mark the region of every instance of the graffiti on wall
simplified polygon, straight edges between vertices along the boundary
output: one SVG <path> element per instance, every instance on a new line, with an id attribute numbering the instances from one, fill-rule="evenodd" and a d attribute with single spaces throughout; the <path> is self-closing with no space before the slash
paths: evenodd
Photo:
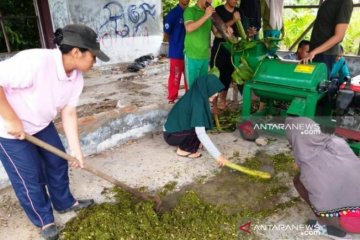
<path id="1" fill-rule="evenodd" d="M 156 13 L 155 4 L 142 3 L 138 5 L 132 4 L 124 8 L 122 4 L 115 1 L 113 1 L 106 4 L 103 8 L 107 13 L 107 17 L 103 24 L 99 27 L 99 35 L 103 37 L 105 36 L 112 35 L 123 37 L 136 36 L 149 36 L 148 28 L 146 24 L 149 18 L 155 19 Z"/>
<path id="2" fill-rule="evenodd" d="M 107 1 L 109 2 L 98 0 L 89 1 L 83 0 L 74 0 L 68 1 L 68 5 L 70 14 L 71 22 L 76 23 L 83 23 L 95 29 L 101 39 L 111 39 L 131 37 L 157 35 L 162 34 L 161 23 L 161 0 L 119 1 Z"/>

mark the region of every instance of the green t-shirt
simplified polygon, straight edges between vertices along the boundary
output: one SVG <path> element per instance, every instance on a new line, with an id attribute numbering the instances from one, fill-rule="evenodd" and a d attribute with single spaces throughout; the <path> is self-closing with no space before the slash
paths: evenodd
<path id="1" fill-rule="evenodd" d="M 210 19 L 208 19 L 197 29 L 190 33 L 186 33 L 185 38 L 185 53 L 187 57 L 202 60 L 206 60 L 210 58 L 210 54 L 209 50 L 210 46 L 210 36 L 212 24 Z M 193 6 L 186 8 L 184 12 L 184 23 L 191 21 L 195 22 L 205 15 L 205 11 L 201 9 L 196 5 Z"/>
<path id="2" fill-rule="evenodd" d="M 310 51 L 321 45 L 334 35 L 336 25 L 342 23 L 349 24 L 353 8 L 353 0 L 326 0 L 320 7 L 318 11 L 311 36 L 310 45 Z M 339 44 L 337 44 L 331 48 L 322 54 L 331 55 L 338 55 L 339 51 Z"/>

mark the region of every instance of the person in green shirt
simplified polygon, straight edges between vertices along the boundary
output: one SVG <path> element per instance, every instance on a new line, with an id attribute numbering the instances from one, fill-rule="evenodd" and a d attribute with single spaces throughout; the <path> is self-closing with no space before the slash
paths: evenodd
<path id="1" fill-rule="evenodd" d="M 350 21 L 353 9 L 353 0 L 325 0 L 319 8 L 315 21 L 310 41 L 310 51 L 308 56 L 302 59 L 302 63 L 315 62 L 321 62 L 327 65 L 329 78 L 333 64 L 336 62 L 336 57 L 339 52 L 339 45 L 344 37 Z"/>
<path id="2" fill-rule="evenodd" d="M 217 30 L 213 26 L 210 18 L 215 11 L 211 5 L 211 1 L 205 0 L 198 0 L 195 5 L 187 8 L 184 12 L 184 22 L 186 31 L 184 47 L 185 55 L 185 71 L 187 83 L 190 89 L 195 79 L 201 76 L 207 75 L 209 66 L 210 54 L 210 35 L 212 30 L 215 36 L 220 36 Z M 232 32 L 229 28 L 228 31 L 230 35 Z"/>
<path id="3" fill-rule="evenodd" d="M 202 77 L 198 77 L 193 84 L 193 85 L 178 102 L 177 101 L 169 113 L 163 130 L 164 139 L 169 145 L 178 147 L 176 152 L 178 156 L 193 158 L 201 157 L 201 153 L 198 152 L 200 143 L 204 146 L 211 156 L 216 159 L 220 166 L 223 166 L 227 161 L 213 143 L 205 131 L 213 128 L 211 111 L 209 101 L 211 102 L 213 99 L 224 87 L 218 77 L 212 74 L 207 75 Z"/>

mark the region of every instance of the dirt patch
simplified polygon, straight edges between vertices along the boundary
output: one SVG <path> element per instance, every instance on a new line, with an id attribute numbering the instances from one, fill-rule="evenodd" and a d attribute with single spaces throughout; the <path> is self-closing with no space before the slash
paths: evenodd
<path id="1" fill-rule="evenodd" d="M 12 199 L 11 197 L 7 195 L 3 195 L 0 199 L 0 226 L 3 227 L 8 227 L 8 222 L 9 220 L 12 216 L 17 214 L 22 211 L 22 209 L 16 199 Z"/>
<path id="2" fill-rule="evenodd" d="M 112 100 L 106 99 L 98 103 L 94 103 L 82 105 L 77 108 L 78 116 L 80 118 L 86 116 L 93 115 L 99 113 L 108 111 L 116 108 L 117 102 L 117 100 Z"/>
<path id="3" fill-rule="evenodd" d="M 149 87 L 149 85 L 144 84 L 136 83 L 132 81 L 120 81 L 122 82 L 118 82 L 118 84 L 117 84 L 120 89 L 127 89 L 128 91 L 132 91 L 137 92 L 145 88 Z"/>

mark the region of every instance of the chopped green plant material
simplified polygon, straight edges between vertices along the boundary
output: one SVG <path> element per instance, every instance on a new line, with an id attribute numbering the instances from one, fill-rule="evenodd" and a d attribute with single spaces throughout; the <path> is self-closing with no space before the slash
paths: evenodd
<path id="1" fill-rule="evenodd" d="M 214 130 L 209 131 L 210 133 L 225 132 L 233 132 L 236 130 L 238 122 L 240 121 L 240 110 L 225 109 L 224 111 L 221 115 L 217 115 L 218 121 L 218 123 L 216 123 L 216 119 L 214 118 L 213 117 L 214 125 L 215 126 L 217 126 L 218 124 L 222 127 L 220 129 L 216 128 L 212 129 Z"/>
<path id="2" fill-rule="evenodd" d="M 274 163 L 274 166 L 275 172 L 287 172 L 292 176 L 293 176 L 298 172 L 294 170 L 293 166 L 295 162 L 293 157 L 289 155 L 282 153 L 272 156 L 272 159 Z"/>
<path id="3" fill-rule="evenodd" d="M 158 195 L 163 196 L 167 195 L 170 192 L 174 190 L 177 184 L 177 182 L 175 181 L 170 181 L 172 182 L 168 182 L 162 189 L 158 194 Z"/>
<path id="4" fill-rule="evenodd" d="M 205 202 L 199 198 L 195 192 L 191 191 L 179 198 L 178 203 L 171 211 L 167 212 L 160 216 L 155 213 L 150 202 L 135 202 L 131 196 L 119 190 L 117 197 L 118 201 L 114 204 L 106 203 L 95 206 L 80 212 L 76 218 L 67 223 L 61 235 L 61 239 L 72 239 L 76 240 L 87 239 L 105 240 L 120 239 L 215 239 L 233 239 L 238 235 L 237 227 L 239 216 L 233 214 L 229 214 L 224 210 L 211 204 Z"/>
<path id="5" fill-rule="evenodd" d="M 299 202 L 299 198 L 294 198 L 290 193 L 290 188 L 288 184 L 291 179 L 290 174 L 280 174 L 268 180 L 261 180 L 224 167 L 219 173 L 205 182 L 197 181 L 175 192 L 171 191 L 176 187 L 177 182 L 169 182 L 161 192 L 165 195 L 162 200 L 164 209 L 160 214 L 153 211 L 153 202 L 141 202 L 131 195 L 116 188 L 112 192 L 106 191 L 112 195 L 116 202 L 97 205 L 80 211 L 76 217 L 67 223 L 61 234 L 61 239 L 72 240 L 87 240 L 148 239 L 152 240 L 171 239 L 214 239 L 218 240 L 239 239 L 239 226 L 248 220 L 257 223 L 274 214 L 281 213 L 285 209 L 293 206 Z M 275 173 L 287 172 L 292 173 L 293 158 L 285 154 L 269 155 L 263 152 L 258 152 L 254 158 L 247 159 L 244 165 L 261 171 L 266 166 L 272 168 Z M 231 160 L 236 162 L 241 160 L 242 153 L 235 150 Z"/>
<path id="6" fill-rule="evenodd" d="M 253 158 L 246 158 L 245 163 L 243 165 L 249 168 L 256 169 L 260 169 L 262 163 L 260 159 L 256 157 L 251 157 Z"/>

